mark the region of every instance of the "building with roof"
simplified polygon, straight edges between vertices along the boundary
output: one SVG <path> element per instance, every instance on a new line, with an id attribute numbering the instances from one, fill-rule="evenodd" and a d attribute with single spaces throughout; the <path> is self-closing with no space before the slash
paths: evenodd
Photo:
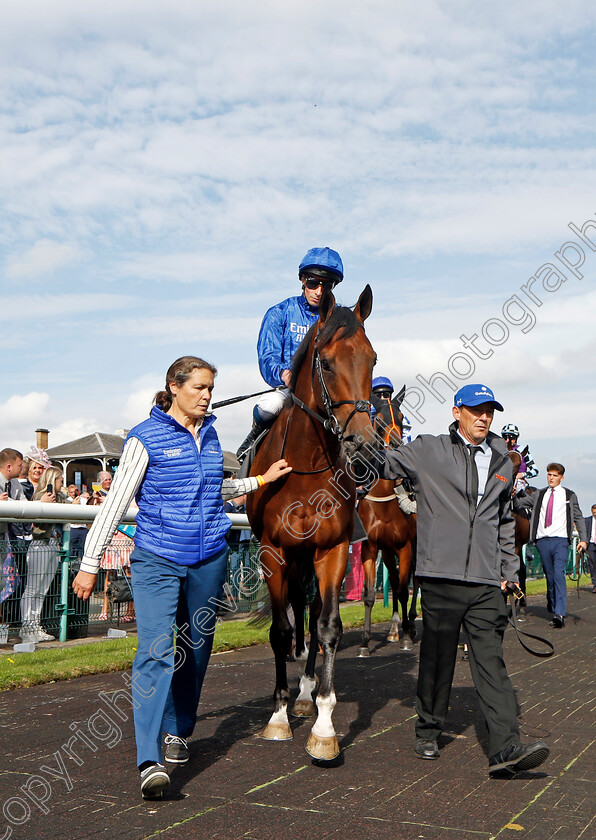
<path id="1" fill-rule="evenodd" d="M 128 430 L 118 430 L 113 434 L 97 432 L 64 444 L 47 449 L 47 455 L 52 461 L 61 464 L 66 484 L 76 484 L 80 489 L 85 485 L 90 491 L 99 471 L 107 471 L 113 473 L 118 465 Z M 239 463 L 235 455 L 231 452 L 224 450 L 224 470 L 226 474 L 235 474 L 239 467 Z M 47 446 L 47 436 L 45 440 Z"/>

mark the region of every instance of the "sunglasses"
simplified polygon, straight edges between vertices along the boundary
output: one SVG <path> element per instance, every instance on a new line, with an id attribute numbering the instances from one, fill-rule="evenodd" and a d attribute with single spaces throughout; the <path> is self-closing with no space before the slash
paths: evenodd
<path id="1" fill-rule="evenodd" d="M 392 394 L 392 391 L 388 390 L 375 390 L 373 393 L 377 396 L 384 398 L 390 399 Z"/>
<path id="2" fill-rule="evenodd" d="M 518 436 L 506 434 L 504 436 L 503 434 L 503 439 L 506 440 L 516 441 Z"/>
<path id="3" fill-rule="evenodd" d="M 324 288 L 328 288 L 333 289 L 336 284 L 331 280 L 325 280 L 315 276 L 307 276 L 305 279 L 305 286 L 310 290 L 316 290 L 320 285 Z"/>

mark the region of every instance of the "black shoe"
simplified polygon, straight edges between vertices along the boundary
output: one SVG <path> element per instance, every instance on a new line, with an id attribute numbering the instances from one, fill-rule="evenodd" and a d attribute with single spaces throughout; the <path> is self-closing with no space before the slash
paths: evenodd
<path id="1" fill-rule="evenodd" d="M 549 623 L 550 626 L 554 628 L 563 628 L 565 625 L 565 620 L 563 616 L 558 615 L 554 615 L 552 620 Z"/>
<path id="2" fill-rule="evenodd" d="M 506 748 L 489 759 L 489 776 L 504 770 L 511 772 L 517 772 L 534 769 L 544 762 L 549 757 L 550 749 L 543 741 L 538 741 L 528 745 L 518 744 L 514 744 Z"/>
<path id="3" fill-rule="evenodd" d="M 166 748 L 164 757 L 166 762 L 180 764 L 187 763 L 189 759 L 189 751 L 187 741 L 183 738 L 174 735 L 166 734 L 164 741 Z"/>
<path id="4" fill-rule="evenodd" d="M 154 763 L 142 770 L 140 775 L 141 787 L 141 793 L 144 799 L 154 799 L 161 798 L 164 789 L 168 787 L 170 780 L 164 766 L 158 763 Z"/>
<path id="5" fill-rule="evenodd" d="M 417 737 L 414 751 L 417 756 L 422 759 L 433 760 L 439 758 L 439 750 L 437 741 Z"/>

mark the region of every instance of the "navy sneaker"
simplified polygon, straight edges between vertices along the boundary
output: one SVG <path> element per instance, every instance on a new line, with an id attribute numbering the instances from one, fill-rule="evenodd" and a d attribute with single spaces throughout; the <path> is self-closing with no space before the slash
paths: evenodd
<path id="1" fill-rule="evenodd" d="M 169 763 L 175 763 L 180 764 L 187 763 L 189 759 L 189 751 L 187 742 L 183 737 L 167 734 L 165 736 L 164 743 L 166 747 L 165 754 L 165 761 Z"/>
<path id="2" fill-rule="evenodd" d="M 170 780 L 169 776 L 162 764 L 154 763 L 142 770 L 140 775 L 141 787 L 141 793 L 144 799 L 153 799 L 160 798 L 164 790 L 168 787 Z"/>

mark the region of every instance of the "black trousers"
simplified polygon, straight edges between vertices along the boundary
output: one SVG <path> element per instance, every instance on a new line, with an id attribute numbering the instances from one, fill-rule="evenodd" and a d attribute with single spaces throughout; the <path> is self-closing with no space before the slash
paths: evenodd
<path id="1" fill-rule="evenodd" d="M 592 585 L 596 587 L 596 544 L 591 542 L 588 544 L 587 555 L 587 564 L 590 575 L 591 575 Z"/>
<path id="2" fill-rule="evenodd" d="M 416 736 L 436 740 L 443 730 L 447 715 L 461 627 L 465 629 L 468 641 L 470 667 L 481 710 L 487 724 L 489 736 L 489 757 L 520 741 L 515 695 L 503 660 L 502 643 L 507 620 L 506 605 L 499 587 L 450 580 L 425 578 L 421 580 L 422 596 L 423 633 L 420 652 L 416 705 L 417 714 Z"/>

